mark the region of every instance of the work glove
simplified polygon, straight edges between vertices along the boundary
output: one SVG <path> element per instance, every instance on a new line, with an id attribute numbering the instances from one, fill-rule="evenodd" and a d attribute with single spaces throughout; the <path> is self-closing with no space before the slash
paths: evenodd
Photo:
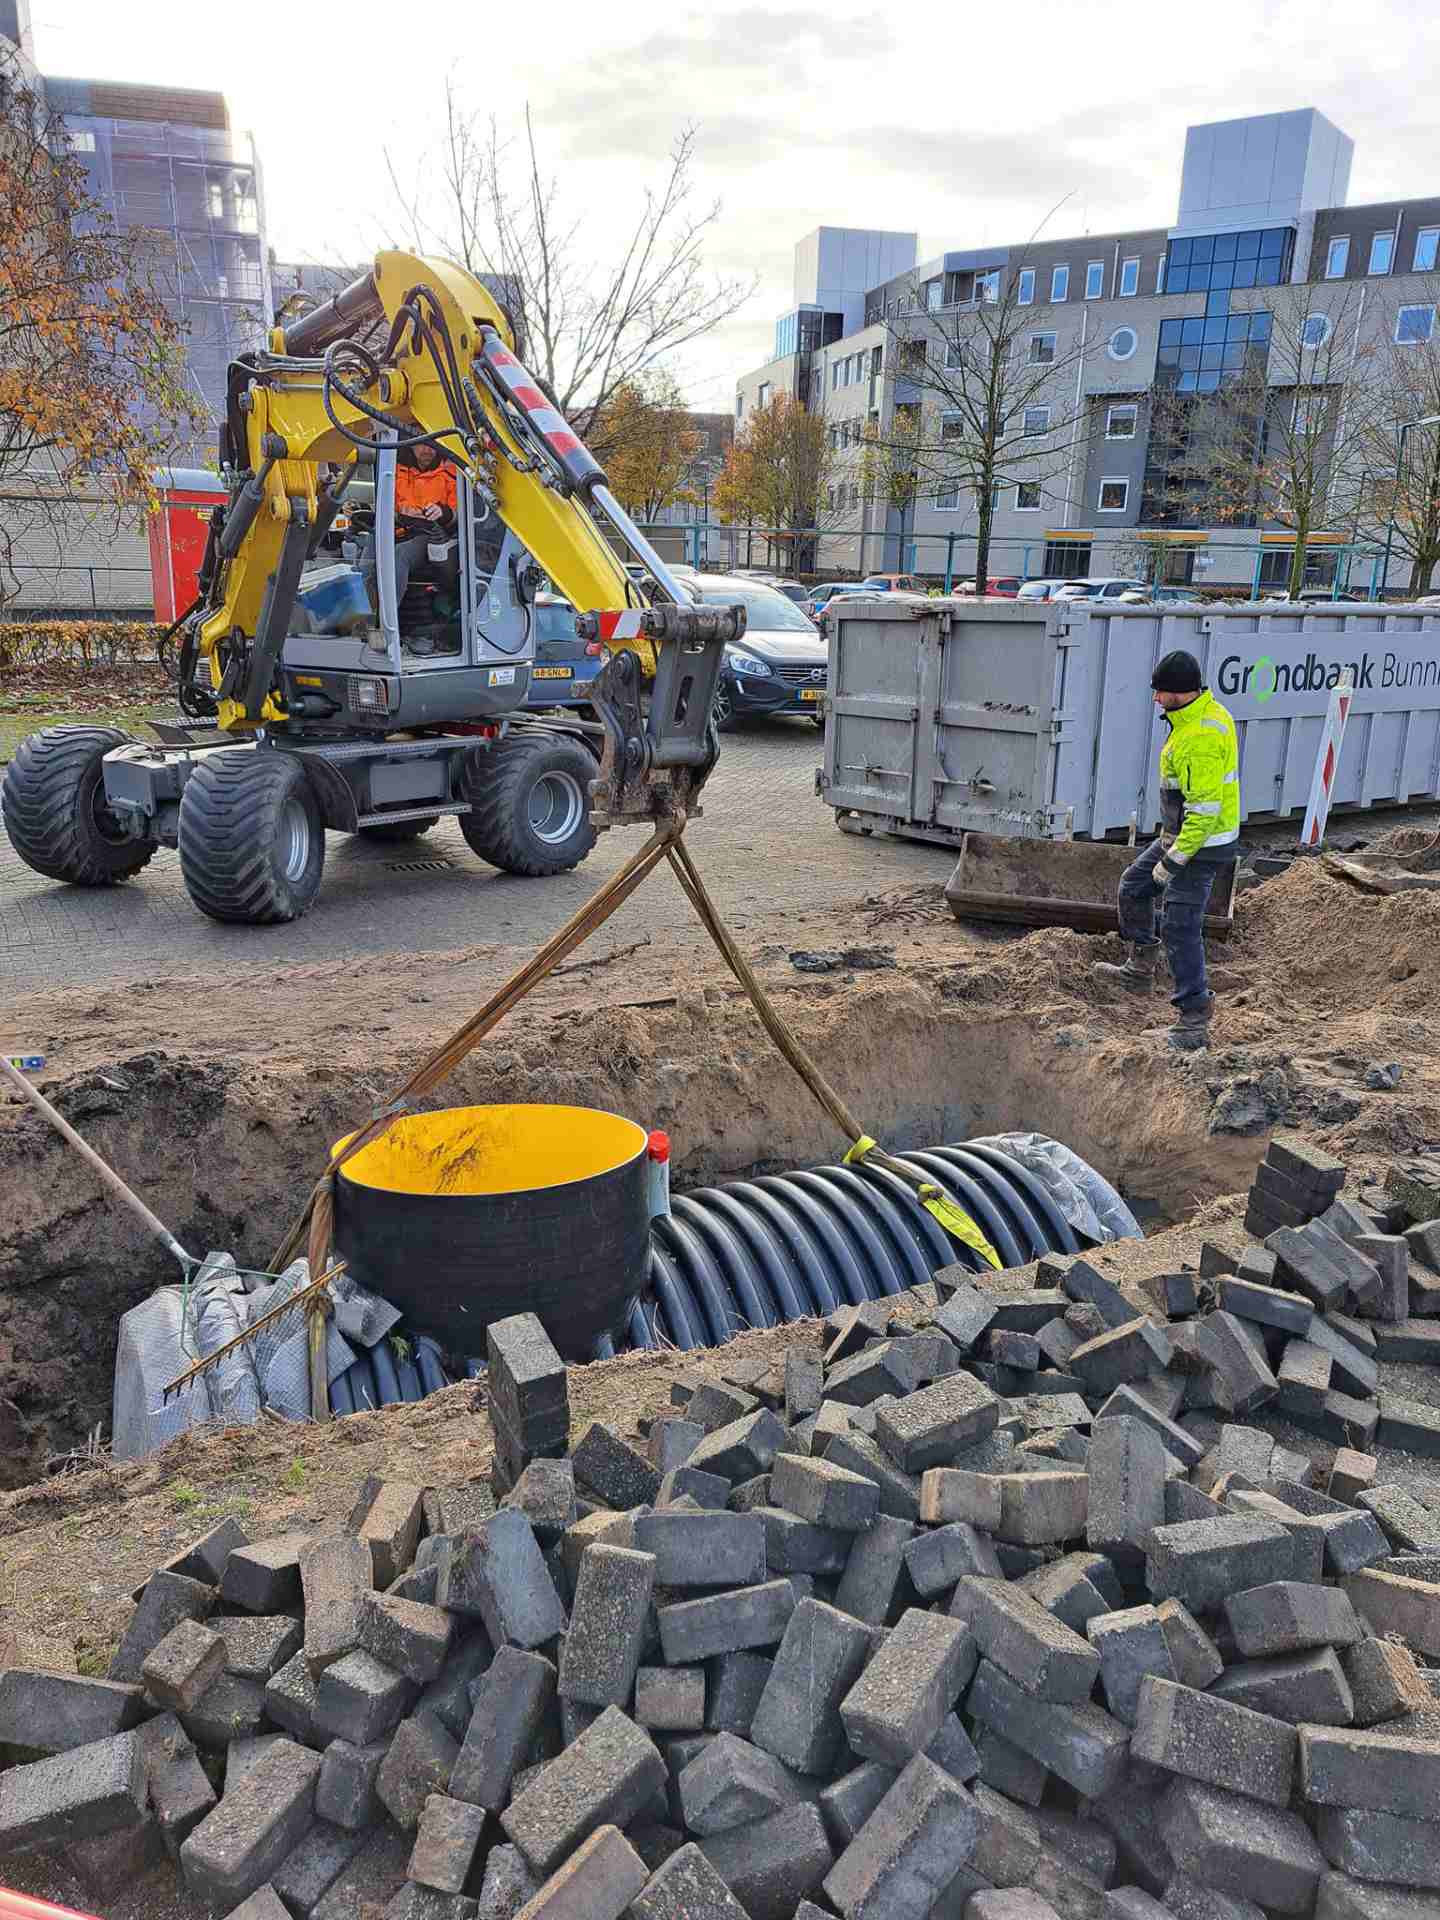
<path id="1" fill-rule="evenodd" d="M 1178 875 L 1179 869 L 1171 867 L 1163 857 L 1156 865 L 1152 871 L 1152 879 L 1157 890 L 1163 892 L 1170 882 Z"/>

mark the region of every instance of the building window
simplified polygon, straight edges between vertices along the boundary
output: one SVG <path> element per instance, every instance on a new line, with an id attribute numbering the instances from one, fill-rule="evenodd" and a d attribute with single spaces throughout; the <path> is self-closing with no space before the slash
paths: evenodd
<path id="1" fill-rule="evenodd" d="M 1434 329 L 1435 309 L 1433 305 L 1401 306 L 1398 312 L 1395 339 L 1398 344 L 1424 344 L 1430 341 Z"/>
<path id="2" fill-rule="evenodd" d="M 1120 327 L 1113 332 L 1107 344 L 1107 353 L 1112 360 L 1125 361 L 1133 356 L 1137 348 L 1138 338 L 1136 331 L 1129 327 Z"/>
<path id="3" fill-rule="evenodd" d="M 958 370 L 962 365 L 962 350 L 958 341 L 947 341 L 945 345 L 945 352 L 944 365 L 946 370 Z"/>
<path id="4" fill-rule="evenodd" d="M 1421 229 L 1416 237 L 1412 271 L 1433 271 L 1437 264 L 1437 254 L 1440 254 L 1440 228 Z"/>
<path id="5" fill-rule="evenodd" d="M 1015 506 L 1016 511 L 1039 511 L 1042 505 L 1042 484 L 1036 481 L 1018 483 L 1016 487 Z"/>
<path id="6" fill-rule="evenodd" d="M 1031 335 L 1029 345 L 1029 363 L 1036 365 L 1052 364 L 1056 358 L 1057 336 L 1054 332 L 1040 332 Z"/>
<path id="7" fill-rule="evenodd" d="M 935 496 L 935 506 L 937 511 L 952 512 L 959 510 L 959 488 L 957 483 L 938 486 Z"/>
<path id="8" fill-rule="evenodd" d="M 736 396 L 735 413 L 737 419 L 743 417 L 744 407 L 744 398 L 743 393 Z"/>
<path id="9" fill-rule="evenodd" d="M 1302 324 L 1300 332 L 1301 344 L 1304 349 L 1315 350 L 1325 345 L 1329 338 L 1332 330 L 1332 323 L 1328 314 L 1312 313 L 1306 317 Z"/>
<path id="10" fill-rule="evenodd" d="M 1138 292 L 1140 261 L 1138 257 L 1122 260 L 1119 287 L 1119 297 L 1134 297 Z"/>
<path id="11" fill-rule="evenodd" d="M 1166 278 L 1167 255 L 1162 254 L 1157 265 L 1156 285 L 1155 289 L 1157 296 L 1165 291 Z"/>
<path id="12" fill-rule="evenodd" d="M 1102 296 L 1104 287 L 1104 261 L 1092 261 L 1087 264 L 1085 283 L 1085 299 L 1095 299 Z"/>
<path id="13" fill-rule="evenodd" d="M 1106 438 L 1112 440 L 1135 438 L 1139 410 L 1135 404 L 1109 406 L 1106 423 Z"/>
<path id="14" fill-rule="evenodd" d="M 762 410 L 769 404 L 771 392 L 771 383 L 763 382 L 758 386 L 757 397 L 757 406 Z"/>
<path id="15" fill-rule="evenodd" d="M 872 381 L 878 377 L 882 371 L 884 352 L 883 345 L 876 345 L 871 351 L 871 372 L 870 376 Z"/>
<path id="16" fill-rule="evenodd" d="M 843 362 L 836 360 L 831 367 L 831 392 L 835 391 L 839 385 Z"/>
<path id="17" fill-rule="evenodd" d="M 1284 590 L 1288 585 L 1295 550 L 1291 547 L 1266 549 L 1260 556 L 1259 583 L 1260 588 Z M 1337 552 L 1313 549 L 1307 552 L 1302 588 L 1330 588 L 1335 582 L 1338 557 Z"/>
<path id="18" fill-rule="evenodd" d="M 974 286 L 974 299 L 977 304 L 993 304 L 999 301 L 1001 275 L 999 270 L 992 270 L 976 276 Z"/>
<path id="19" fill-rule="evenodd" d="M 1057 265 L 1052 272 L 1051 297 L 1052 302 L 1064 302 L 1068 297 L 1069 271 L 1068 265 Z"/>
<path id="20" fill-rule="evenodd" d="M 1326 279 L 1339 279 L 1345 276 L 1348 264 L 1349 237 L 1342 236 L 1330 240 L 1327 250 L 1325 273 Z"/>
<path id="21" fill-rule="evenodd" d="M 940 436 L 942 444 L 960 441 L 963 437 L 963 418 L 959 411 L 942 412 Z"/>
<path id="22" fill-rule="evenodd" d="M 1035 280 L 1034 270 L 1026 269 L 1021 271 L 1018 277 L 1017 304 L 1021 306 L 1027 306 L 1033 303 L 1034 298 Z"/>
<path id="23" fill-rule="evenodd" d="M 942 305 L 943 289 L 943 281 L 939 278 L 935 278 L 926 283 L 925 290 L 925 306 L 927 311 L 931 312 L 938 311 Z"/>
<path id="24" fill-rule="evenodd" d="M 1373 234 L 1367 273 L 1372 276 L 1384 275 L 1390 273 L 1393 256 L 1395 239 L 1394 231 L 1386 231 Z"/>
<path id="25" fill-rule="evenodd" d="M 1124 478 L 1101 478 L 1098 507 L 1100 512 L 1124 512 L 1128 504 L 1129 480 Z"/>
<path id="26" fill-rule="evenodd" d="M 1267 310 L 1232 312 L 1161 321 L 1156 359 L 1156 385 L 1182 393 L 1212 393 L 1249 367 L 1261 368 L 1270 341 L 1272 318 Z"/>
<path id="27" fill-rule="evenodd" d="M 1049 430 L 1050 410 L 1048 406 L 1025 407 L 1023 414 L 1023 437 L 1036 437 L 1045 434 Z"/>
<path id="28" fill-rule="evenodd" d="M 1046 541 L 1042 564 L 1042 577 L 1071 579 L 1087 577 L 1091 568 L 1092 543 L 1088 540 Z"/>
<path id="29" fill-rule="evenodd" d="M 1294 234 L 1288 227 L 1172 239 L 1168 255 L 1165 284 L 1167 293 L 1204 292 L 1282 284 L 1287 280 Z"/>

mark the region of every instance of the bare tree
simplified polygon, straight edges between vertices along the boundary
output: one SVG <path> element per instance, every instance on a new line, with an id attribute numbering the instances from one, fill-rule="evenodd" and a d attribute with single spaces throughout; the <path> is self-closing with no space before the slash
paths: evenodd
<path id="1" fill-rule="evenodd" d="M 1374 397 L 1368 370 L 1374 347 L 1356 291 L 1348 283 L 1320 297 L 1304 283 L 1267 291 L 1268 331 L 1237 352 L 1238 366 L 1210 371 L 1218 382 L 1212 392 L 1159 389 L 1152 403 L 1151 447 L 1174 486 L 1196 514 L 1230 526 L 1280 525 L 1295 534 L 1286 592 L 1297 598 L 1304 584 L 1310 537 L 1330 521 L 1336 500 L 1350 498 Z"/>
<path id="2" fill-rule="evenodd" d="M 1044 314 L 1018 302 L 1023 254 L 1007 270 L 975 275 L 968 301 L 927 311 L 915 293 L 904 296 L 886 317 L 887 353 L 896 383 L 913 391 L 914 399 L 896 402 L 890 423 L 875 428 L 871 443 L 888 464 L 887 483 L 893 501 L 897 476 L 910 475 L 910 499 L 953 487 L 969 493 L 975 503 L 977 587 L 988 578 L 992 525 L 999 490 L 1010 485 L 1036 490 L 1037 503 L 1064 481 L 1077 457 L 1077 443 L 1091 433 L 1091 404 L 1078 374 L 1099 343 L 1087 336 L 1083 311 L 1078 335 L 1062 345 L 1060 325 L 1046 326 Z"/>
<path id="3" fill-rule="evenodd" d="M 753 294 L 758 279 L 710 277 L 704 267 L 704 247 L 720 211 L 719 202 L 697 203 L 694 175 L 696 128 L 687 127 L 677 136 L 658 184 L 646 190 L 636 219 L 608 259 L 592 258 L 585 241 L 594 224 L 594 207 L 570 200 L 543 164 L 530 107 L 519 139 L 506 138 L 496 118 L 473 114 L 447 80 L 438 156 L 441 193 L 402 187 L 393 156 L 386 158 L 404 224 L 417 251 L 437 250 L 460 261 L 470 272 L 495 279 L 522 332 L 527 363 L 583 433 L 621 385 L 636 382 L 664 356 L 670 356 L 723 323 Z M 428 179 L 434 169 L 425 161 L 418 178 Z"/>
<path id="4" fill-rule="evenodd" d="M 1440 411 L 1440 340 L 1436 336 L 1432 307 L 1408 308 L 1381 304 L 1375 319 L 1376 340 L 1369 357 L 1370 402 L 1356 432 L 1351 463 L 1354 527 L 1410 562 L 1410 595 L 1428 592 L 1435 566 L 1440 562 L 1440 428 L 1432 423 Z"/>

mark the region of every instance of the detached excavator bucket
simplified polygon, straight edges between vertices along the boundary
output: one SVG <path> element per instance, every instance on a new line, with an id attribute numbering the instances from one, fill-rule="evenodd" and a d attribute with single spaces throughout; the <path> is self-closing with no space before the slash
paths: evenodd
<path id="1" fill-rule="evenodd" d="M 972 831 L 963 836 L 959 861 L 945 888 L 945 899 L 956 918 L 1030 926 L 1066 926 L 1090 933 L 1118 930 L 1116 895 L 1119 878 L 1134 856 L 1133 848 L 1107 843 L 1009 838 Z M 1232 863 L 1215 883 L 1204 930 L 1212 938 L 1227 940 L 1233 923 L 1235 867 Z"/>

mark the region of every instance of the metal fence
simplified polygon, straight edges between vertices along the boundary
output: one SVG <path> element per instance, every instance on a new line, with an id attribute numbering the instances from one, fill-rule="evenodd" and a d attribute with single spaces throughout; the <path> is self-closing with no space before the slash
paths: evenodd
<path id="1" fill-rule="evenodd" d="M 0 620 L 31 622 L 55 618 L 96 617 L 103 619 L 153 618 L 152 574 L 149 565 L 91 564 L 48 564 L 20 562 L 10 566 L 20 585 L 13 598 L 0 603 Z"/>
<path id="2" fill-rule="evenodd" d="M 1211 534 L 1150 536 L 1131 529 L 1087 534 L 1057 531 L 1026 537 L 998 533 L 989 544 L 989 577 L 1021 580 L 1105 576 L 1132 578 L 1156 585 L 1190 588 L 1200 597 L 1257 598 L 1286 591 L 1294 542 L 1271 534 L 1245 540 Z M 925 585 L 948 589 L 974 576 L 974 528 L 946 533 L 899 534 L 893 531 L 815 530 L 798 534 L 764 527 L 710 523 L 659 530 L 668 535 L 685 534 L 687 564 L 711 570 L 763 569 L 806 581 L 859 580 L 870 574 L 912 574 Z M 1409 562 L 1394 562 L 1390 587 L 1382 593 L 1383 550 L 1369 541 L 1328 536 L 1308 546 L 1303 585 L 1306 590 L 1369 599 L 1409 597 L 1394 579 L 1402 570 L 1408 587 Z"/>

